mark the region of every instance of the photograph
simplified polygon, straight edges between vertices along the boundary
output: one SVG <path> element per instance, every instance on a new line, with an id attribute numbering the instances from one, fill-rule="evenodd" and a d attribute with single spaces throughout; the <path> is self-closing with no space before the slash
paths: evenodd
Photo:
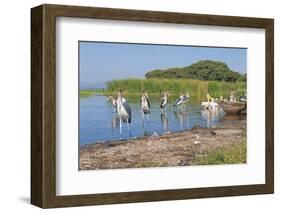
<path id="1" fill-rule="evenodd" d="M 247 164 L 247 143 L 246 139 L 247 121 L 247 48 L 241 47 L 220 47 L 167 44 L 154 44 L 84 41 L 78 41 L 79 98 L 78 116 L 79 139 L 79 170 L 91 170 L 182 166 L 198 166 L 236 164 Z"/>
<path id="2" fill-rule="evenodd" d="M 163 5 L 158 3 L 153 7 L 115 7 L 44 4 L 31 8 L 30 31 L 31 38 L 30 71 L 30 135 L 31 142 L 30 151 L 30 203 L 41 208 L 52 208 L 193 199 L 267 194 L 274 194 L 274 104 L 274 18 L 256 15 L 237 13 L 220 15 L 210 3 L 210 13 L 200 13 L 167 9 L 154 9 Z"/>

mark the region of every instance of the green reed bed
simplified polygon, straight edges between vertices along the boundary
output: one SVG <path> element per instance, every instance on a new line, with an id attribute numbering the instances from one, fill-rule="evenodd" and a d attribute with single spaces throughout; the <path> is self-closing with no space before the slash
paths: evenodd
<path id="1" fill-rule="evenodd" d="M 131 79 L 115 80 L 107 82 L 107 87 L 104 94 L 116 94 L 120 88 L 125 95 L 141 94 L 143 91 L 147 91 L 151 95 L 158 95 L 166 91 L 173 95 L 178 95 L 182 93 L 189 92 L 191 96 L 196 97 L 199 99 L 205 99 L 208 92 L 212 96 L 218 98 L 221 96 L 228 97 L 233 90 L 237 96 L 245 93 L 246 89 L 246 82 L 228 82 L 210 81 L 206 81 L 190 79 L 155 79 Z"/>
<path id="2" fill-rule="evenodd" d="M 80 97 L 86 97 L 98 94 L 104 94 L 105 91 L 101 89 L 94 89 L 90 90 L 92 89 L 88 89 L 86 90 L 80 90 Z"/>

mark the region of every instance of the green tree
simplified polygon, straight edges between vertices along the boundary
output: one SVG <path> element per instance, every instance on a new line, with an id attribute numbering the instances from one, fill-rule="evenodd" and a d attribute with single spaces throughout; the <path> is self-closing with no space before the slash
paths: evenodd
<path id="1" fill-rule="evenodd" d="M 232 82 L 241 81 L 246 81 L 247 77 L 247 76 L 231 70 L 227 65 L 226 63 L 222 62 L 215 61 L 209 60 L 201 60 L 195 63 L 194 63 L 189 66 L 178 68 L 180 67 L 171 68 L 164 70 L 154 70 L 146 73 L 145 76 L 147 78 L 172 78 L 197 79 L 201 80 L 222 81 Z"/>

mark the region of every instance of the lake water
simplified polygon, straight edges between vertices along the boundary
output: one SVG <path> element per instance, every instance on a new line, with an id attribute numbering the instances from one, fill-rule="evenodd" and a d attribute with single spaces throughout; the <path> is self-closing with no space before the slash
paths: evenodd
<path id="1" fill-rule="evenodd" d="M 195 126 L 206 127 L 211 127 L 217 124 L 224 113 L 222 110 L 213 111 L 201 110 L 199 103 L 192 104 L 192 99 L 182 107 L 173 107 L 172 103 L 177 97 L 170 98 L 169 103 L 165 111 L 161 113 L 160 106 L 160 97 L 150 97 L 151 105 L 151 113 L 147 116 L 143 117 L 140 108 L 140 97 L 133 96 L 125 97 L 132 110 L 132 121 L 129 127 L 126 123 L 123 123 L 122 128 L 120 128 L 118 116 L 114 111 L 111 102 L 106 100 L 107 96 L 101 96 L 97 95 L 95 96 L 84 97 L 80 98 L 80 144 L 81 145 L 99 142 L 122 140 L 144 136 L 155 135 L 160 135 L 165 133 L 185 130 L 190 129 Z"/>

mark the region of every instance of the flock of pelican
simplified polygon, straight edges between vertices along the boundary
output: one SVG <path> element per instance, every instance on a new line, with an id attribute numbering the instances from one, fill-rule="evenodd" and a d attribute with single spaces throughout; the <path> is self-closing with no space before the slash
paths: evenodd
<path id="1" fill-rule="evenodd" d="M 115 112 L 119 115 L 118 116 L 120 123 L 120 130 L 122 127 L 122 123 L 124 122 L 128 124 L 128 128 L 131 122 L 132 118 L 131 108 L 128 103 L 126 99 L 122 95 L 122 91 L 120 90 L 119 89 L 117 97 L 115 98 L 112 96 L 110 96 L 106 99 L 111 101 Z M 143 91 L 143 93 L 140 99 L 140 106 L 143 116 L 147 115 L 147 117 L 150 113 L 150 100 L 147 92 Z M 188 92 L 185 93 L 187 94 L 181 94 L 178 99 L 177 99 L 173 105 L 174 107 L 178 106 L 182 106 L 188 101 L 190 97 Z M 163 112 L 166 108 L 169 102 L 168 97 L 171 96 L 169 92 L 165 91 L 162 96 L 160 106 L 161 112 Z"/>

